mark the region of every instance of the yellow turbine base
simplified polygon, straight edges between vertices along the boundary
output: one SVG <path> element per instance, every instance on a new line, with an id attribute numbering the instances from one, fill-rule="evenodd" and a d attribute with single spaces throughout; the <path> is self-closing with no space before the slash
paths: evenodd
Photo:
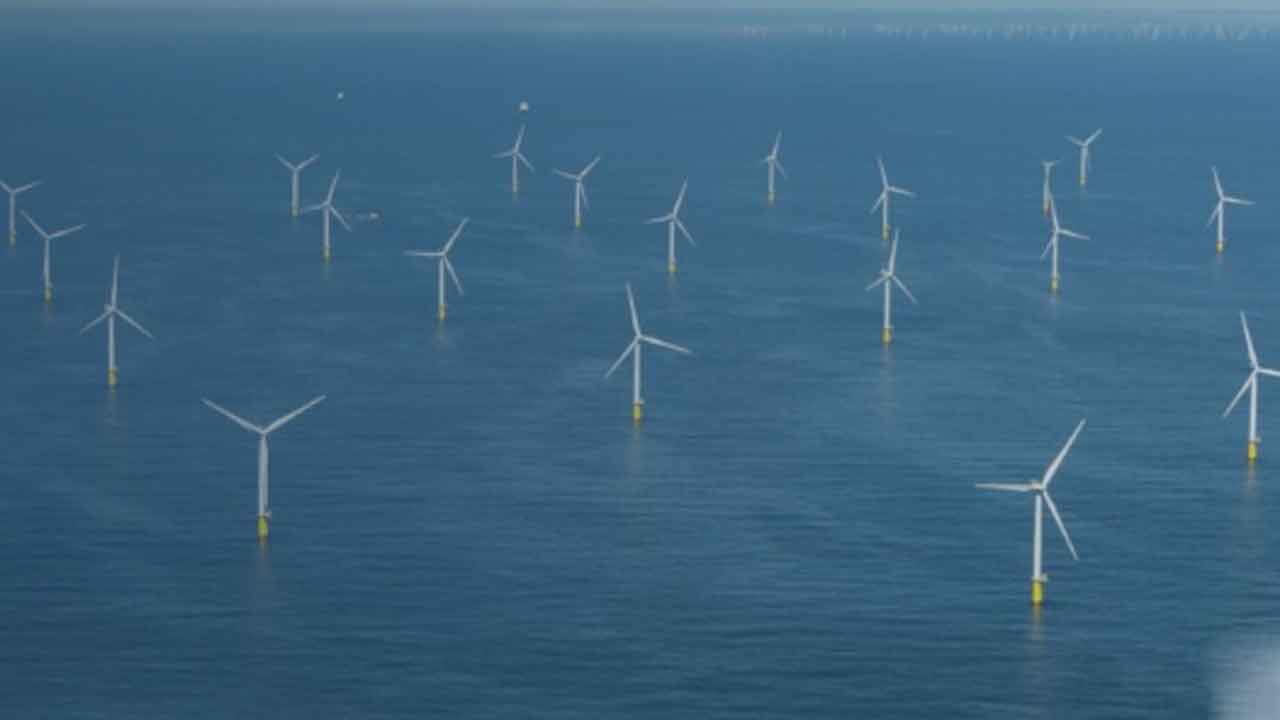
<path id="1" fill-rule="evenodd" d="M 889 236 L 890 228 L 888 225 L 882 225 L 882 240 L 886 241 L 889 240 Z"/>
<path id="2" fill-rule="evenodd" d="M 108 379 L 107 383 L 109 387 L 115 387 L 118 382 L 118 377 L 116 369 L 108 369 Z"/>
<path id="3" fill-rule="evenodd" d="M 582 222 L 580 218 L 575 218 L 575 228 L 581 228 L 582 226 Z"/>
<path id="4" fill-rule="evenodd" d="M 1224 244 L 1221 240 L 1216 243 L 1216 250 L 1219 254 L 1223 253 L 1224 249 Z"/>
<path id="5" fill-rule="evenodd" d="M 767 196 L 767 201 L 770 206 L 775 205 L 776 196 L 774 192 L 770 192 Z"/>
<path id="6" fill-rule="evenodd" d="M 643 403 L 634 403 L 632 417 L 634 422 L 638 423 L 642 421 L 643 415 Z"/>
<path id="7" fill-rule="evenodd" d="M 16 244 L 16 234 L 14 233 L 10 233 L 9 236 L 9 244 L 12 246 Z"/>
<path id="8" fill-rule="evenodd" d="M 298 210 L 295 208 L 291 208 L 291 217 L 298 217 Z"/>
<path id="9" fill-rule="evenodd" d="M 268 536 L 268 522 L 266 516 L 258 516 L 257 521 L 257 536 L 260 541 L 265 540 Z"/>
<path id="10" fill-rule="evenodd" d="M 438 306 L 438 319 L 442 321 L 446 318 L 446 305 L 442 304 Z"/>
<path id="11" fill-rule="evenodd" d="M 43 290 L 43 298 L 45 303 L 51 302 L 53 297 L 52 289 L 47 287 Z"/>
<path id="12" fill-rule="evenodd" d="M 1079 184 L 1081 188 L 1085 188 L 1087 184 L 1087 176 L 1081 176 L 1080 181 L 1079 179 Z"/>
<path id="13" fill-rule="evenodd" d="M 331 255 L 330 251 L 326 250 L 322 252 L 324 262 L 329 262 L 331 259 Z"/>
<path id="14" fill-rule="evenodd" d="M 882 328 L 882 334 L 881 336 L 883 345 L 889 345 L 892 341 L 892 330 L 889 328 Z"/>
<path id="15" fill-rule="evenodd" d="M 1031 601 L 1033 606 L 1039 606 L 1043 604 L 1044 595 L 1043 582 L 1039 580 L 1033 580 L 1031 592 Z"/>
<path id="16" fill-rule="evenodd" d="M 1251 463 L 1256 461 L 1258 458 L 1258 443 L 1255 441 L 1249 441 L 1247 449 L 1247 458 Z"/>
<path id="17" fill-rule="evenodd" d="M 1052 293 L 1057 293 L 1059 290 L 1059 277 L 1052 277 L 1050 284 L 1050 289 Z"/>
<path id="18" fill-rule="evenodd" d="M 1045 217 L 1050 217 L 1050 210 L 1049 205 L 1046 203 L 1042 205 L 1042 211 Z"/>
<path id="19" fill-rule="evenodd" d="M 677 270 L 677 264 L 671 261 L 668 265 L 668 274 L 676 274 Z"/>

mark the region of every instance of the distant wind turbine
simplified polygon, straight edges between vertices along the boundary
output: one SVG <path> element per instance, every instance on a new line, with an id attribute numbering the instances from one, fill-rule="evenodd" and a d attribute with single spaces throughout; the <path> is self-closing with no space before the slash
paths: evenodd
<path id="1" fill-rule="evenodd" d="M 903 293 L 914 303 L 918 304 L 916 299 L 903 282 L 897 277 L 895 267 L 899 236 L 899 231 L 895 229 L 887 266 L 879 272 L 879 278 L 865 289 L 869 291 L 883 284 L 884 290 L 882 338 L 883 344 L 888 345 L 892 340 L 891 305 L 892 286 L 896 284 Z"/>
<path id="2" fill-rule="evenodd" d="M 268 436 L 309 409 L 326 399 L 326 395 L 322 395 L 264 427 L 251 423 L 207 399 L 202 399 L 203 403 L 215 411 L 231 420 L 241 427 L 259 436 L 257 536 L 261 542 L 268 537 L 268 522 L 271 517 L 269 501 L 268 450 Z"/>
<path id="3" fill-rule="evenodd" d="M 683 182 L 672 210 L 667 214 L 646 220 L 646 224 L 666 223 L 668 231 L 668 274 L 675 274 L 677 270 L 676 249 L 676 230 L 678 229 L 692 246 L 696 247 L 696 243 L 679 216 L 684 200 L 688 184 L 687 179 Z"/>
<path id="4" fill-rule="evenodd" d="M 333 202 L 340 175 L 340 170 L 335 173 L 331 181 L 325 201 L 305 208 L 302 212 L 306 214 L 318 211 L 322 212 L 322 253 L 324 261 L 329 261 L 331 257 L 331 218 L 337 219 L 347 231 L 351 231 L 350 227 L 343 216 L 336 208 Z"/>
<path id="5" fill-rule="evenodd" d="M 43 248 L 42 274 L 43 282 L 43 296 L 46 303 L 52 301 L 53 294 L 52 273 L 52 240 L 67 236 L 84 228 L 86 224 L 80 224 L 50 233 L 45 231 L 27 212 L 21 211 L 23 216 L 42 238 Z"/>
<path id="6" fill-rule="evenodd" d="M 8 233 L 9 243 L 11 246 L 16 244 L 16 200 L 18 195 L 41 185 L 43 181 L 38 180 L 19 186 L 11 186 L 0 180 L 0 186 L 8 195 Z"/>
<path id="7" fill-rule="evenodd" d="M 291 172 L 291 216 L 296 217 L 299 213 L 299 204 L 300 184 L 299 180 L 301 172 L 319 158 L 318 154 L 311 157 L 297 164 L 293 164 L 277 153 L 276 157 L 281 164 Z"/>
<path id="8" fill-rule="evenodd" d="M 104 321 L 107 323 L 108 383 L 108 387 L 115 387 L 118 380 L 118 374 L 116 360 L 116 332 L 115 319 L 118 317 L 149 338 L 154 339 L 152 334 L 122 310 L 118 307 L 119 275 L 119 255 L 116 255 L 113 267 L 112 285 L 102 314 L 81 329 L 80 335 Z"/>
<path id="9" fill-rule="evenodd" d="M 521 124 L 515 142 L 511 149 L 493 155 L 494 159 L 511 158 L 511 165 L 512 193 L 518 193 L 519 189 L 519 165 L 524 164 L 530 172 L 534 172 L 534 167 L 523 154 L 521 149 L 525 131 L 525 126 Z"/>
<path id="10" fill-rule="evenodd" d="M 1033 564 L 1032 587 L 1032 604 L 1039 607 L 1043 602 L 1044 584 L 1049 580 L 1042 567 L 1042 541 L 1043 507 L 1047 506 L 1073 557 L 1078 560 L 1078 556 L 1066 528 L 1048 491 L 1049 486 L 1084 426 L 1086 421 L 1082 419 L 1066 443 L 1048 467 L 1039 482 L 1031 481 L 1025 484 L 981 483 L 976 486 L 981 489 L 1028 493 L 1034 493 Z"/>
<path id="11" fill-rule="evenodd" d="M 1257 460 L 1261 440 L 1258 431 L 1259 376 L 1280 377 L 1280 371 L 1260 366 L 1245 316 L 1242 311 L 1240 314 L 1250 366 L 1250 373 L 1240 390 L 1223 413 L 1224 418 L 1228 416 L 1247 390 L 1250 395 L 1250 403 L 1247 448 L 1247 458 L 1251 463 Z"/>
<path id="12" fill-rule="evenodd" d="M 632 341 L 617 360 L 609 369 L 605 375 L 606 379 L 611 376 L 629 355 L 633 358 L 633 420 L 638 423 L 642 419 L 644 402 L 641 390 L 641 357 L 643 345 L 649 344 L 689 355 L 693 352 L 678 345 L 644 334 L 641 329 L 631 286 L 627 283 L 626 288 L 632 326 L 634 334 Z"/>
<path id="13" fill-rule="evenodd" d="M 775 198 L 775 171 L 781 174 L 783 178 L 787 178 L 787 174 L 779 159 L 780 147 L 782 136 L 782 132 L 778 131 L 770 153 L 760 162 L 767 165 L 767 173 L 768 189 L 767 200 L 770 205 L 774 204 Z"/>
<path id="14" fill-rule="evenodd" d="M 404 252 L 407 256 L 438 258 L 438 319 L 442 321 L 446 318 L 446 287 L 445 274 L 448 273 L 460 295 L 463 294 L 463 290 L 453 266 L 448 257 L 449 253 L 469 222 L 469 218 L 463 218 L 442 249 L 438 251 L 428 251 L 412 250 Z"/>
<path id="15" fill-rule="evenodd" d="M 1042 191 L 1042 209 L 1043 213 L 1047 218 L 1050 214 L 1051 206 L 1053 199 L 1051 183 L 1052 171 L 1058 162 L 1059 161 L 1042 161 L 1043 171 L 1044 175 Z"/>
<path id="16" fill-rule="evenodd" d="M 890 201 L 894 194 L 912 198 L 916 197 L 915 193 L 909 190 L 894 186 L 890 183 L 885 166 L 881 158 L 876 158 L 882 183 L 882 191 L 869 212 L 874 213 L 880 209 L 882 216 L 882 240 L 889 240 L 890 232 Z"/>
<path id="17" fill-rule="evenodd" d="M 1225 209 L 1227 204 L 1246 206 L 1255 205 L 1252 201 L 1227 195 L 1224 190 L 1216 167 L 1211 167 L 1213 178 L 1218 201 L 1209 219 L 1208 224 L 1216 223 L 1216 251 L 1221 254 L 1225 248 Z"/>
<path id="18" fill-rule="evenodd" d="M 1088 173 L 1091 166 L 1091 146 L 1098 138 L 1102 133 L 1102 129 L 1098 129 L 1086 139 L 1082 140 L 1073 136 L 1067 136 L 1068 140 L 1080 149 L 1079 158 L 1079 184 L 1082 189 L 1087 186 Z"/>
<path id="19" fill-rule="evenodd" d="M 1047 254 L 1052 254 L 1050 291 L 1054 293 L 1058 292 L 1060 284 L 1059 265 L 1059 238 L 1063 236 L 1079 239 L 1090 239 L 1086 236 L 1061 227 L 1056 208 L 1056 201 L 1051 195 L 1050 200 L 1051 234 L 1048 242 L 1041 256 L 1042 261 Z"/>
<path id="20" fill-rule="evenodd" d="M 574 198 L 573 202 L 574 224 L 575 228 L 580 228 L 582 224 L 582 211 L 590 206 L 585 188 L 585 178 L 600 161 L 600 156 L 596 156 L 585 168 L 575 174 L 553 168 L 553 173 L 574 183 Z"/>

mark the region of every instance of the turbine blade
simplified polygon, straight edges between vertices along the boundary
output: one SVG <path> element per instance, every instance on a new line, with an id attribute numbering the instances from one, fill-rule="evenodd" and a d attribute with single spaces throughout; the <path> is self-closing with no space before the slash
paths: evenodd
<path id="1" fill-rule="evenodd" d="M 626 283 L 626 289 L 631 320 L 634 332 L 637 338 L 642 335 L 636 305 L 630 283 Z"/>
<path id="2" fill-rule="evenodd" d="M 882 181 L 882 187 L 886 189 L 889 187 L 889 183 L 885 166 L 881 157 L 877 157 L 877 164 L 879 169 L 879 173 Z"/>
<path id="3" fill-rule="evenodd" d="M 1227 417 L 1238 403 L 1245 393 L 1256 380 L 1256 375 L 1257 371 L 1253 371 L 1248 377 L 1236 395 L 1227 407 L 1222 416 L 1223 418 Z"/>
<path id="4" fill-rule="evenodd" d="M 337 185 L 340 177 L 340 170 L 334 173 L 335 174 L 330 184 L 325 203 L 331 205 L 335 194 Z"/>
<path id="5" fill-rule="evenodd" d="M 1207 222 L 1206 227 L 1212 225 L 1222 211 L 1224 202 L 1220 199 L 1216 205 Z"/>
<path id="6" fill-rule="evenodd" d="M 1100 127 L 1084 141 L 1088 144 L 1090 144 L 1100 137 L 1103 131 Z"/>
<path id="7" fill-rule="evenodd" d="M 1051 236 L 1042 253 L 1039 260 L 1043 261 L 1048 254 L 1054 243 L 1055 235 L 1051 235 Z"/>
<path id="8" fill-rule="evenodd" d="M 778 154 L 780 149 L 780 145 L 782 138 L 782 131 L 778 131 L 775 138 L 775 142 L 772 147 L 771 156 L 776 158 Z"/>
<path id="9" fill-rule="evenodd" d="M 313 407 L 326 399 L 327 395 L 322 395 L 313 399 L 304 405 L 277 420 L 266 427 L 264 433 L 270 433 L 278 429 Z"/>
<path id="10" fill-rule="evenodd" d="M 900 235 L 899 231 L 895 227 L 891 249 L 890 257 L 889 255 L 887 274 L 892 275 L 895 269 L 896 261 L 896 252 Z"/>
<path id="11" fill-rule="evenodd" d="M 460 295 L 465 295 L 458 276 L 455 271 L 453 266 L 446 256 L 440 259 L 444 263 L 446 271 L 447 271 Z"/>
<path id="12" fill-rule="evenodd" d="M 914 304 L 918 304 L 917 300 L 904 283 L 895 275 L 891 276 L 892 280 L 906 295 Z"/>
<path id="13" fill-rule="evenodd" d="M 677 227 L 691 245 L 695 247 L 697 246 L 693 237 L 684 225 L 682 221 L 677 218 L 673 220 Z"/>
<path id="14" fill-rule="evenodd" d="M 789 179 L 788 175 L 786 171 L 781 162 L 775 158 L 774 161 L 774 165 L 783 178 Z"/>
<path id="15" fill-rule="evenodd" d="M 1228 196 L 1223 197 L 1224 202 L 1237 205 L 1246 206 L 1251 206 L 1255 204 L 1254 202 L 1245 199 Z"/>
<path id="16" fill-rule="evenodd" d="M 310 157 L 298 165 L 297 168 L 300 171 L 308 166 L 312 164 L 319 159 L 320 155 L 319 154 L 315 154 Z"/>
<path id="17" fill-rule="evenodd" d="M 866 291 L 872 290 L 886 282 L 887 282 L 890 276 L 886 274 L 882 271 L 880 277 L 875 281 L 866 287 Z"/>
<path id="18" fill-rule="evenodd" d="M 1215 165 L 1211 167 L 1214 184 L 1216 191 L 1220 199 L 1224 196 L 1224 190 L 1220 180 L 1220 177 Z"/>
<path id="19" fill-rule="evenodd" d="M 323 210 L 328 207 L 328 203 L 320 203 L 313 205 L 304 207 L 300 212 L 303 214 L 307 214 L 318 211 Z"/>
<path id="20" fill-rule="evenodd" d="M 903 188 L 891 186 L 890 191 L 897 194 L 912 198 L 916 198 L 916 194 L 912 191 Z"/>
<path id="21" fill-rule="evenodd" d="M 692 355 L 692 351 L 679 345 L 651 336 L 641 336 L 642 340 L 651 344 L 688 355 Z"/>
<path id="22" fill-rule="evenodd" d="M 99 316 L 83 327 L 78 334 L 82 335 L 90 329 L 98 325 L 110 316 L 112 310 L 106 310 Z"/>
<path id="23" fill-rule="evenodd" d="M 601 156 L 597 156 L 581 171 L 580 176 L 581 178 L 585 178 L 594 168 L 601 160 Z"/>
<path id="24" fill-rule="evenodd" d="M 201 401 L 212 409 L 228 418 L 245 429 L 251 432 L 262 434 L 266 432 L 265 430 L 232 413 L 224 408 L 206 399 Z"/>
<path id="25" fill-rule="evenodd" d="M 144 328 L 144 327 L 121 310 L 116 309 L 116 314 L 122 319 L 150 339 L 154 339 L 154 335 Z"/>
<path id="26" fill-rule="evenodd" d="M 980 489 L 1015 492 L 1030 492 L 1035 488 L 1030 484 L 989 483 L 979 483 L 974 486 Z"/>
<path id="27" fill-rule="evenodd" d="M 552 172 L 556 175 L 565 179 L 573 181 L 577 181 L 578 177 L 562 170 L 553 168 Z"/>
<path id="28" fill-rule="evenodd" d="M 48 235 L 47 239 L 51 240 L 67 236 L 79 231 L 86 227 L 86 224 L 82 224 L 62 229 L 54 232 Z"/>
<path id="29" fill-rule="evenodd" d="M 37 232 L 40 235 L 47 240 L 49 236 L 41 226 L 24 210 L 19 211 L 24 218 Z"/>
<path id="30" fill-rule="evenodd" d="M 674 219 L 673 215 L 668 214 L 668 215 L 661 216 L 648 219 L 644 221 L 643 220 L 644 224 L 655 224 L 659 223 L 668 222 Z"/>
<path id="31" fill-rule="evenodd" d="M 118 287 L 119 265 L 119 257 L 118 253 L 115 257 L 113 267 L 113 277 L 110 295 L 110 304 L 113 308 L 117 305 L 118 299 Z"/>
<path id="32" fill-rule="evenodd" d="M 639 341 L 638 335 L 628 346 L 606 373 L 604 377 L 606 378 L 610 377 L 628 356 L 632 353 Z"/>
<path id="33" fill-rule="evenodd" d="M 1086 424 L 1086 420 L 1082 419 L 1066 443 L 1046 470 L 1042 484 L 1043 487 L 1047 488 L 1072 447 L 1078 436 Z"/>
<path id="34" fill-rule="evenodd" d="M 43 180 L 37 180 L 13 189 L 12 193 L 16 195 L 35 188 L 43 184 Z"/>
<path id="35" fill-rule="evenodd" d="M 464 217 L 450 237 L 443 249 L 441 254 L 447 254 L 459 238 L 465 228 L 469 223 L 470 217 Z"/>
<path id="36" fill-rule="evenodd" d="M 869 214 L 874 214 L 878 210 L 879 210 L 885 199 L 887 195 L 888 191 L 884 190 L 877 198 L 874 204 L 870 209 Z"/>
<path id="37" fill-rule="evenodd" d="M 1059 229 L 1059 234 L 1062 235 L 1078 239 L 1086 240 L 1090 239 L 1089 236 L 1084 235 L 1076 232 L 1064 229 Z"/>
<path id="38" fill-rule="evenodd" d="M 276 159 L 285 167 L 292 172 L 296 170 L 295 166 L 290 163 L 284 158 L 280 154 L 275 154 Z"/>
<path id="39" fill-rule="evenodd" d="M 343 216 L 334 206 L 330 205 L 329 207 L 329 211 L 347 231 L 352 231 L 352 229 Z"/>
<path id="40" fill-rule="evenodd" d="M 683 183 L 679 192 L 670 216 L 674 217 L 678 215 L 683 203 L 687 189 L 688 182 L 686 178 Z"/>
<path id="41" fill-rule="evenodd" d="M 1259 363 L 1254 344 L 1251 336 L 1245 315 L 1241 310 L 1240 315 L 1250 364 L 1253 369 L 1259 368 Z"/>
<path id="42" fill-rule="evenodd" d="M 1074 559 L 1079 560 L 1078 555 L 1065 526 L 1057 509 L 1049 494 L 1045 491 L 1042 496 Z"/>
<path id="43" fill-rule="evenodd" d="M 1081 140 L 1073 136 L 1066 136 L 1069 141 L 1075 145 L 1083 147 L 1085 143 Z"/>
<path id="44" fill-rule="evenodd" d="M 516 152 L 515 157 L 531 172 L 535 172 L 535 168 L 522 153 Z"/>
<path id="45" fill-rule="evenodd" d="M 578 191 L 581 195 L 583 205 L 585 209 L 589 209 L 589 201 L 586 189 L 585 184 L 579 181 L 576 186 Z"/>
<path id="46" fill-rule="evenodd" d="M 404 252 L 405 255 L 417 257 L 438 258 L 444 255 L 443 251 L 428 251 L 410 250 Z"/>
<path id="47" fill-rule="evenodd" d="M 501 152 L 493 155 L 492 158 L 497 159 L 502 159 L 511 157 L 516 153 L 512 149 L 507 151 Z"/>

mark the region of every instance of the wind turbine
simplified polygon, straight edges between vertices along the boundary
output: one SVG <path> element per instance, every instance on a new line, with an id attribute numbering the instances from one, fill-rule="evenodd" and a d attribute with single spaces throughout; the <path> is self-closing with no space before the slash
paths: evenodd
<path id="1" fill-rule="evenodd" d="M 882 240 L 889 240 L 890 223 L 889 221 L 891 196 L 895 194 L 913 198 L 916 197 L 915 193 L 906 189 L 894 186 L 889 181 L 885 166 L 881 158 L 876 158 L 882 182 L 882 191 L 869 212 L 874 213 L 878 208 L 882 214 Z"/>
<path id="2" fill-rule="evenodd" d="M 67 236 L 84 228 L 84 223 L 50 233 L 46 232 L 28 213 L 22 211 L 22 215 L 32 227 L 41 236 L 43 244 L 43 296 L 46 303 L 51 302 L 53 295 L 52 273 L 51 269 L 52 241 L 59 238 Z"/>
<path id="3" fill-rule="evenodd" d="M 295 410 L 276 420 L 264 428 L 249 422 L 207 399 L 201 401 L 215 411 L 223 415 L 245 429 L 259 435 L 257 536 L 261 542 L 268 537 L 268 522 L 271 516 L 269 501 L 268 450 L 268 436 L 309 409 L 326 399 L 326 395 L 321 395 Z"/>
<path id="4" fill-rule="evenodd" d="M 534 168 L 521 151 L 521 148 L 525 131 L 525 126 L 521 124 L 515 142 L 512 148 L 506 151 L 498 153 L 493 156 L 495 159 L 510 158 L 512 167 L 511 173 L 512 181 L 512 193 L 518 193 L 519 189 L 519 174 L 518 172 L 519 164 L 523 163 L 532 173 Z"/>
<path id="5" fill-rule="evenodd" d="M 666 223 L 668 228 L 668 274 L 675 274 L 677 270 L 676 253 L 676 229 L 680 231 L 692 246 L 696 247 L 696 243 L 691 235 L 679 217 L 686 192 L 688 183 L 686 178 L 683 183 L 671 212 L 665 215 L 645 220 L 646 224 Z"/>
<path id="6" fill-rule="evenodd" d="M 301 172 L 319 158 L 318 154 L 311 157 L 297 164 L 293 164 L 277 153 L 276 157 L 281 164 L 291 172 L 291 216 L 297 217 L 299 213 L 299 180 Z"/>
<path id="7" fill-rule="evenodd" d="M 1218 253 L 1223 253 L 1225 246 L 1224 224 L 1225 220 L 1225 206 L 1229 204 L 1247 206 L 1255 204 L 1251 201 L 1226 195 L 1224 190 L 1216 167 L 1212 167 L 1213 178 L 1218 201 L 1211 215 L 1207 224 L 1212 224 L 1216 219 L 1217 225 L 1217 232 L 1216 249 Z"/>
<path id="8" fill-rule="evenodd" d="M 886 345 L 890 344 L 892 340 L 891 307 L 892 286 L 896 284 L 899 288 L 915 305 L 919 303 L 902 281 L 897 277 L 895 269 L 897 248 L 899 239 L 899 231 L 895 229 L 892 245 L 887 267 L 880 271 L 879 278 L 868 286 L 865 290 L 869 291 L 882 284 L 884 288 L 884 307 L 882 333 L 882 342 Z"/>
<path id="9" fill-rule="evenodd" d="M 769 204 L 773 206 L 775 199 L 775 171 L 782 174 L 783 178 L 788 178 L 779 158 L 780 146 L 782 136 L 782 132 L 778 131 L 770 153 L 760 162 L 767 165 L 768 189 L 767 199 Z"/>
<path id="10" fill-rule="evenodd" d="M 108 387 L 115 387 L 118 379 L 116 359 L 116 331 L 115 320 L 117 316 L 150 339 L 155 339 L 152 334 L 118 307 L 119 254 L 117 254 L 114 261 L 112 285 L 102 314 L 81 329 L 80 335 L 104 321 L 107 321 L 108 339 Z"/>
<path id="11" fill-rule="evenodd" d="M 334 196 L 340 176 L 340 169 L 333 177 L 324 202 L 306 208 L 301 212 L 308 213 L 322 210 L 323 216 L 322 245 L 323 260 L 329 261 L 331 257 L 331 218 L 336 218 L 346 230 L 351 231 L 350 227 L 333 203 Z"/>
<path id="12" fill-rule="evenodd" d="M 631 286 L 627 283 L 626 288 L 634 336 L 632 341 L 605 375 L 605 379 L 611 376 L 629 355 L 633 358 L 633 420 L 638 423 L 642 420 L 644 403 L 641 392 L 641 362 L 642 346 L 646 343 L 685 354 L 692 355 L 691 350 L 643 333 L 641 329 Z"/>
<path id="13" fill-rule="evenodd" d="M 981 489 L 1028 493 L 1034 493 L 1033 564 L 1032 587 L 1032 604 L 1039 607 L 1043 602 L 1043 586 L 1049 580 L 1042 567 L 1042 537 L 1043 507 L 1047 506 L 1073 557 L 1078 560 L 1078 556 L 1066 528 L 1048 491 L 1048 487 L 1084 426 L 1086 421 L 1082 419 L 1066 443 L 1048 467 L 1039 482 L 1031 481 L 1025 484 L 981 483 L 975 486 Z"/>
<path id="14" fill-rule="evenodd" d="M 10 186 L 4 182 L 0 180 L 0 186 L 8 195 L 8 231 L 9 243 L 11 246 L 16 244 L 16 201 L 17 195 L 32 189 L 42 184 L 43 181 L 37 180 L 24 185 L 14 187 Z"/>
<path id="15" fill-rule="evenodd" d="M 1051 183 L 1052 169 L 1060 161 L 1041 161 L 1043 168 L 1044 176 L 1042 192 L 1042 211 L 1047 218 L 1050 214 L 1051 206 L 1053 199 Z"/>
<path id="16" fill-rule="evenodd" d="M 600 160 L 600 156 L 596 156 L 583 170 L 576 174 L 569 173 L 558 169 L 553 169 L 553 173 L 574 183 L 574 226 L 579 229 L 582 225 L 582 210 L 589 207 L 587 195 L 584 182 L 586 177 Z"/>
<path id="17" fill-rule="evenodd" d="M 1060 283 L 1059 268 L 1059 237 L 1064 236 L 1079 239 L 1089 239 L 1089 237 L 1061 227 L 1056 208 L 1056 200 L 1050 195 L 1051 236 L 1041 256 L 1041 260 L 1052 251 L 1050 290 L 1054 293 L 1058 292 Z"/>
<path id="18" fill-rule="evenodd" d="M 439 258 L 438 271 L 438 319 L 442 321 L 446 318 L 446 288 L 445 277 L 446 271 L 452 280 L 459 293 L 463 295 L 463 290 L 457 275 L 452 264 L 448 258 L 448 254 L 469 222 L 469 218 L 463 218 L 442 249 L 438 251 L 427 251 L 411 250 L 404 253 L 409 256 Z"/>
<path id="19" fill-rule="evenodd" d="M 1081 188 L 1085 188 L 1087 184 L 1088 171 L 1091 166 L 1091 146 L 1102 133 L 1102 129 L 1098 129 L 1086 139 L 1082 140 L 1073 136 L 1067 136 L 1067 139 L 1073 144 L 1080 148 L 1079 173 L 1079 184 Z"/>
<path id="20" fill-rule="evenodd" d="M 1250 408 L 1247 447 L 1247 458 L 1251 463 L 1257 460 L 1258 454 L 1258 446 L 1261 440 L 1257 432 L 1258 410 L 1258 378 L 1260 374 L 1272 377 L 1280 377 L 1280 371 L 1260 366 L 1245 316 L 1242 311 L 1240 315 L 1250 364 L 1250 373 L 1240 390 L 1223 413 L 1224 418 L 1228 416 L 1247 390 L 1250 394 Z"/>

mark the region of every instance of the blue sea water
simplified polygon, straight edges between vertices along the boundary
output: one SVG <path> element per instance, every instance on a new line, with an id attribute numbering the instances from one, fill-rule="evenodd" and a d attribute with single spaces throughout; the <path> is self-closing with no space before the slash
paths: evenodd
<path id="1" fill-rule="evenodd" d="M 20 201 L 46 228 L 88 222 L 86 231 L 55 242 L 54 302 L 41 304 L 39 242 L 25 225 L 14 248 L 0 248 L 0 508 L 0 709 L 5 717 L 921 717 L 1242 717 L 1251 692 L 1233 679 L 1266 668 L 1269 638 L 1280 637 L 1276 452 L 1267 442 L 1256 468 L 1245 464 L 1245 415 L 1219 416 L 1248 371 L 1237 313 L 1247 310 L 1263 363 L 1280 364 L 1280 247 L 1275 242 L 1279 43 L 1125 39 L 1106 35 L 1015 40 L 878 35 L 857 15 L 858 32 L 744 34 L 728 19 L 660 15 L 547 20 L 397 16 L 375 25 L 289 20 L 76 23 L 59 31 L 27 18 L 0 29 L 0 179 L 46 181 Z M 1081 560 L 1046 526 L 1047 601 L 1039 613 L 1029 606 L 1031 502 L 972 486 L 1037 477 L 1081 417 L 1089 423 L 1052 488 Z M 896 302 L 893 347 L 879 344 L 879 294 L 863 292 L 887 256 L 873 215 L 877 155 L 918 199 L 895 202 L 900 272 L 921 303 Z M 255 542 L 255 438 L 202 406 L 203 396 L 263 423 L 324 392 L 329 400 L 272 436 L 272 536 Z M 303 176 L 303 203 L 316 202 L 339 167 L 338 205 L 347 215 L 382 214 L 335 233 L 333 262 L 321 262 L 318 218 L 287 216 L 288 180 L 272 154 L 322 156 Z M 623 284 L 633 283 L 645 329 L 696 354 L 646 353 L 646 422 L 631 424 L 629 374 L 602 375 L 631 339 Z M 122 257 L 121 306 L 157 337 L 120 328 L 121 385 L 106 389 L 104 333 L 76 333 L 100 311 L 115 253 Z M 1062 294 L 1049 296 L 1039 161 L 1053 158 L 1063 224 L 1092 238 L 1063 241 Z M 473 220 L 452 255 L 466 292 L 435 322 L 435 266 L 402 252 L 439 247 L 462 216 Z M 699 244 L 680 246 L 680 274 L 666 277 L 664 230 L 640 221 L 666 212 L 687 176 L 686 223 Z M 1256 207 L 1230 209 L 1227 253 L 1213 253 L 1211 164 Z M 548 171 L 579 168 L 599 153 L 584 229 L 570 228 L 570 185 Z M 1103 128 L 1087 193 L 1074 188 L 1067 136 Z M 500 160 L 522 121 L 533 172 L 515 198 Z M 762 158 L 779 128 L 786 171 L 776 207 L 765 206 Z M 1262 434 L 1276 421 L 1264 382 Z"/>

